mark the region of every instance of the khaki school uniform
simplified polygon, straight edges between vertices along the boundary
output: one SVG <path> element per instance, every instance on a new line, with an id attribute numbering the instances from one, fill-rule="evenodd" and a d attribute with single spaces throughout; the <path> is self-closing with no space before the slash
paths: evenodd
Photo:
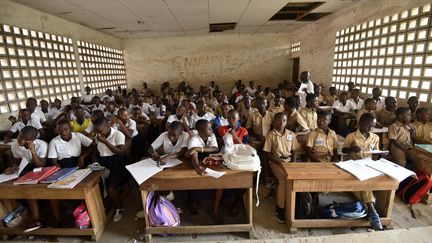
<path id="1" fill-rule="evenodd" d="M 287 122 L 287 128 L 290 130 L 295 131 L 297 127 L 300 128 L 300 131 L 308 131 L 309 129 L 308 125 L 307 124 L 303 118 L 299 113 L 298 111 L 295 111 L 288 117 Z"/>
<path id="2" fill-rule="evenodd" d="M 412 140 L 409 128 L 401 122 L 397 121 L 389 127 L 388 135 L 390 140 L 397 140 L 402 144 L 406 146 L 412 146 Z M 416 165 L 417 160 L 417 156 L 414 150 L 411 149 L 406 153 L 398 147 L 392 143 L 390 145 L 390 152 L 395 163 L 396 163 L 402 166 L 405 166 L 408 158 L 410 160 Z"/>
<path id="3" fill-rule="evenodd" d="M 419 121 L 415 121 L 414 124 L 416 131 L 416 138 L 423 140 L 430 144 L 432 143 L 432 122 L 428 122 L 424 123 Z"/>
<path id="4" fill-rule="evenodd" d="M 316 109 L 304 107 L 305 108 L 300 109 L 299 113 L 304 119 L 307 125 L 310 130 L 313 130 L 317 128 L 317 114 Z"/>
<path id="5" fill-rule="evenodd" d="M 388 111 L 384 108 L 385 109 L 378 110 L 376 113 L 376 117 L 378 122 L 384 126 L 389 126 L 395 122 L 396 121 L 396 117 L 395 112 L 389 111 Z"/>
<path id="6" fill-rule="evenodd" d="M 338 138 L 334 130 L 328 129 L 327 135 L 321 128 L 316 128 L 315 130 L 311 131 L 308 135 L 306 146 L 312 148 L 312 155 L 318 158 L 318 161 L 312 161 L 315 162 L 331 162 L 334 150 L 338 145 Z"/>
<path id="7" fill-rule="evenodd" d="M 326 97 L 326 102 L 328 106 L 332 106 L 334 102 L 334 101 L 338 100 L 338 97 L 337 96 L 333 96 L 329 95 L 327 96 Z"/>
<path id="8" fill-rule="evenodd" d="M 263 149 L 263 151 L 270 153 L 276 157 L 280 158 L 287 162 L 291 161 L 291 157 L 292 151 L 295 151 L 299 146 L 294 133 L 286 129 L 281 133 L 274 129 L 266 135 L 266 140 Z M 285 208 L 286 181 L 286 177 L 285 172 L 281 169 L 277 163 L 269 161 L 270 167 L 274 175 L 278 179 L 277 198 L 277 205 L 281 208 Z"/>
<path id="9" fill-rule="evenodd" d="M 257 111 L 251 114 L 250 115 L 248 121 L 247 119 L 246 128 L 248 129 L 252 129 L 254 133 L 264 136 L 269 132 L 272 122 L 274 114 L 270 112 L 265 112 L 267 113 L 263 116 L 261 115 L 259 111 Z M 261 147 L 262 145 L 261 141 L 257 138 L 251 136 L 251 146 L 257 149 Z"/>
<path id="10" fill-rule="evenodd" d="M 321 93 L 318 98 L 318 104 L 320 104 L 326 101 L 325 96 L 324 97 Z"/>
<path id="11" fill-rule="evenodd" d="M 280 112 L 284 112 L 285 111 L 283 106 L 282 105 L 277 107 L 273 105 L 273 107 L 272 105 L 269 109 L 268 107 L 268 111 L 269 111 L 275 114 Z"/>
<path id="12" fill-rule="evenodd" d="M 364 108 L 360 110 L 359 110 L 356 115 L 357 124 L 359 122 L 362 115 L 366 113 L 370 113 L 374 115 L 376 115 L 375 112 L 376 111 L 368 111 L 368 110 Z"/>

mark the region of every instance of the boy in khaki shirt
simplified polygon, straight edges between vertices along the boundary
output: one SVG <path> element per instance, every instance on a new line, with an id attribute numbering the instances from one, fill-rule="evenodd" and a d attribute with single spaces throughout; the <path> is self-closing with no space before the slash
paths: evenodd
<path id="1" fill-rule="evenodd" d="M 262 97 L 258 97 L 256 100 L 257 106 L 258 111 L 255 112 L 250 115 L 248 120 L 246 124 L 246 127 L 251 135 L 252 135 L 251 140 L 251 144 L 254 148 L 258 148 L 264 143 L 266 134 L 269 132 L 271 125 L 273 117 L 273 113 L 266 111 L 267 105 L 268 104 L 266 99 Z"/>
<path id="2" fill-rule="evenodd" d="M 295 156 L 295 151 L 298 147 L 296 136 L 293 132 L 285 128 L 287 121 L 287 115 L 284 113 L 277 113 L 274 118 L 274 129 L 267 134 L 265 143 L 263 149 L 270 167 L 278 181 L 277 192 L 277 199 L 276 214 L 277 220 L 281 223 L 285 223 L 285 209 L 286 177 L 285 172 L 280 168 L 278 164 L 281 160 L 284 162 L 295 162 L 296 154 Z"/>
<path id="3" fill-rule="evenodd" d="M 288 116 L 287 121 L 287 126 L 286 128 L 294 132 L 309 131 L 309 126 L 308 128 L 307 124 L 303 118 L 298 112 L 296 108 L 297 106 L 297 102 L 295 98 L 293 97 L 288 97 L 285 101 L 285 112 Z"/>
<path id="4" fill-rule="evenodd" d="M 417 156 L 413 148 L 413 144 L 414 138 L 416 133 L 414 125 L 410 122 L 411 118 L 411 111 L 406 107 L 399 107 L 396 111 L 396 122 L 390 126 L 388 134 L 390 142 L 390 151 L 394 162 L 402 166 L 406 166 L 407 161 L 410 160 L 415 166 L 417 163 Z"/>
<path id="5" fill-rule="evenodd" d="M 274 97 L 274 103 L 273 105 L 269 107 L 268 111 L 269 111 L 275 114 L 281 112 L 285 111 L 284 110 L 284 105 L 283 107 L 282 102 L 283 98 L 279 95 L 276 95 L 275 99 Z"/>
<path id="6" fill-rule="evenodd" d="M 397 99 L 393 97 L 386 97 L 385 100 L 385 108 L 377 111 L 376 114 L 377 122 L 384 126 L 389 126 L 395 122 L 396 120 L 395 112 L 397 108 L 398 102 L 397 104 Z"/>
<path id="7" fill-rule="evenodd" d="M 357 124 L 360 119 L 361 116 L 365 113 L 370 113 L 374 115 L 376 115 L 375 112 L 377 108 L 376 101 L 372 98 L 366 98 L 364 102 L 364 108 L 358 111 L 356 115 Z M 376 127 L 378 128 L 382 128 L 383 126 L 378 122 L 377 121 Z M 358 125 L 357 126 L 358 128 Z"/>
<path id="8" fill-rule="evenodd" d="M 368 158 L 372 158 L 371 150 L 375 150 L 379 148 L 379 137 L 375 134 L 371 133 L 372 128 L 375 126 L 376 120 L 372 114 L 368 113 L 364 113 L 359 120 L 359 129 L 354 132 L 349 134 L 346 138 L 342 151 L 349 154 L 350 159 L 355 159 L 353 160 Z M 354 196 L 366 204 L 369 212 L 368 214 L 371 225 L 374 229 L 379 230 L 383 229 L 379 216 L 374 206 L 375 199 L 372 191 L 362 191 L 358 192 L 353 192 Z"/>
<path id="9" fill-rule="evenodd" d="M 416 143 L 424 143 L 431 144 L 432 142 L 432 122 L 430 122 L 431 115 L 431 111 L 427 108 L 418 108 L 416 111 L 417 117 L 416 122 L 415 120 L 414 125 L 416 133 L 415 139 Z"/>
<path id="10" fill-rule="evenodd" d="M 317 121 L 318 128 L 317 128 L 309 133 L 306 145 L 307 150 L 307 154 L 309 161 L 316 162 L 334 162 L 338 161 L 338 151 L 337 153 L 338 139 L 336 133 L 327 126 L 330 124 L 332 117 L 332 113 L 325 111 L 319 111 Z"/>
<path id="11" fill-rule="evenodd" d="M 300 109 L 299 113 L 304 119 L 307 125 L 310 130 L 313 130 L 317 128 L 317 114 L 318 100 L 315 94 L 307 94 L 306 99 L 306 105 L 304 108 Z"/>

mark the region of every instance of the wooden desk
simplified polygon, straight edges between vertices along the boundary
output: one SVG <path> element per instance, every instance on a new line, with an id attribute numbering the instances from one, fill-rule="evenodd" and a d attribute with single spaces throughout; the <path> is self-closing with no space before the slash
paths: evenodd
<path id="1" fill-rule="evenodd" d="M 426 173 L 429 177 L 432 177 L 432 154 L 427 151 L 422 149 L 416 146 L 414 147 L 416 154 L 417 152 L 418 165 L 416 165 L 416 170 L 422 171 Z M 432 194 L 430 191 L 423 199 L 423 200 L 427 205 L 431 205 L 432 203 Z"/>
<path id="2" fill-rule="evenodd" d="M 88 229 L 66 228 L 42 228 L 26 233 L 23 228 L 14 228 L 0 227 L 0 234 L 29 235 L 66 235 L 87 236 L 91 236 L 92 240 L 98 240 L 104 231 L 106 224 L 106 217 L 99 187 L 99 182 L 102 172 L 100 171 L 94 171 L 72 189 L 55 189 L 47 188 L 47 184 L 25 185 L 13 185 L 13 181 L 11 181 L 0 183 L 0 199 L 43 199 L 47 200 L 52 199 L 67 200 L 74 199 L 81 199 L 85 201 L 90 218 L 92 227 Z"/>
<path id="3" fill-rule="evenodd" d="M 399 183 L 395 180 L 387 176 L 381 176 L 362 182 L 347 172 L 339 168 L 333 163 L 280 163 L 280 167 L 285 171 L 287 176 L 286 195 L 286 202 L 285 209 L 289 232 L 295 233 L 298 228 L 333 227 L 349 227 L 370 226 L 368 219 L 357 219 L 353 220 L 345 219 L 295 219 L 295 204 L 297 192 L 339 192 L 362 191 L 373 190 L 376 198 L 376 208 L 381 218 L 382 225 L 389 226 L 392 221 L 391 217 L 395 192 Z"/>
<path id="4" fill-rule="evenodd" d="M 219 167 L 211 167 L 212 169 L 226 172 L 226 174 L 218 179 L 207 176 L 198 176 L 188 161 L 185 161 L 184 163 L 175 167 L 167 169 L 155 175 L 140 185 L 140 187 L 145 215 L 145 226 L 146 233 L 145 237 L 146 241 L 151 241 L 151 234 L 180 234 L 203 233 L 236 232 L 252 232 L 253 228 L 252 220 L 253 204 L 252 195 L 253 197 L 253 172 L 245 171 L 236 171 Z M 156 227 L 150 226 L 148 216 L 146 213 L 146 204 L 148 192 L 152 190 L 192 190 L 215 189 L 237 189 L 242 188 L 247 189 L 247 203 L 246 207 L 248 222 L 244 224 L 210 225 L 200 226 Z"/>

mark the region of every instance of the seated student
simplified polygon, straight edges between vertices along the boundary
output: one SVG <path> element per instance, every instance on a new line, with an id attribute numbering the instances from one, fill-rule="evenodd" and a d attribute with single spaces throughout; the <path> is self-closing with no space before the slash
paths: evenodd
<path id="1" fill-rule="evenodd" d="M 105 113 L 103 111 L 99 110 L 95 110 L 90 117 L 91 121 L 87 128 L 81 133 L 86 136 L 90 136 L 93 137 L 94 135 L 94 125 L 93 125 L 95 121 L 99 118 L 103 118 L 105 117 Z"/>
<path id="2" fill-rule="evenodd" d="M 202 175 L 206 174 L 205 170 L 205 166 L 202 164 L 202 160 L 210 154 L 213 153 L 217 153 L 219 150 L 216 138 L 212 131 L 211 124 L 208 120 L 204 119 L 199 119 L 201 120 L 196 121 L 195 128 L 196 126 L 197 133 L 192 136 L 189 141 L 188 146 L 188 150 L 185 155 L 187 159 L 189 158 L 194 168 L 198 175 Z"/>
<path id="3" fill-rule="evenodd" d="M 330 112 L 324 111 L 319 111 L 317 117 L 317 128 L 313 130 L 309 133 L 306 145 L 307 151 L 307 155 L 310 161 L 315 162 L 334 162 L 338 161 L 338 153 L 337 149 L 338 145 L 338 138 L 335 132 L 328 127 L 331 121 L 332 115 Z"/>
<path id="4" fill-rule="evenodd" d="M 164 132 L 153 142 L 149 148 L 149 154 L 152 156 L 153 160 L 158 161 L 161 165 L 165 164 L 168 159 L 178 158 L 183 156 L 187 150 L 189 139 L 189 134 L 183 131 L 183 124 L 179 121 L 174 121 L 169 124 L 166 132 Z M 165 155 L 163 157 L 160 155 Z"/>
<path id="5" fill-rule="evenodd" d="M 390 152 L 395 163 L 396 163 L 402 166 L 406 166 L 408 160 L 412 162 L 415 165 L 417 165 L 417 156 L 414 150 L 413 151 L 414 140 L 416 133 L 414 125 L 410 122 L 411 118 L 411 111 L 406 107 L 400 107 L 395 111 L 396 117 L 396 122 L 389 126 L 388 136 L 390 141 Z"/>
<path id="6" fill-rule="evenodd" d="M 240 116 L 240 120 L 241 124 L 245 126 L 250 117 L 253 113 L 258 111 L 257 109 L 252 107 L 252 103 L 250 99 L 244 99 L 242 103 L 237 108 L 239 112 Z"/>
<path id="7" fill-rule="evenodd" d="M 109 102 L 105 109 L 105 113 L 107 117 L 112 117 L 117 115 L 118 110 L 117 106 L 115 102 L 111 101 L 112 102 Z"/>
<path id="8" fill-rule="evenodd" d="M 337 122 L 337 132 L 343 131 L 346 128 L 347 124 L 347 120 L 355 118 L 355 111 L 356 107 L 355 106 L 352 102 L 348 100 L 348 94 L 347 92 L 343 92 L 339 94 L 339 99 L 335 101 L 334 102 L 332 106 L 332 110 Z"/>
<path id="9" fill-rule="evenodd" d="M 304 119 L 297 110 L 298 100 L 297 101 L 295 97 L 288 97 L 285 101 L 285 106 L 284 104 L 285 110 L 286 115 L 287 113 L 287 129 L 288 129 L 294 132 L 302 132 L 309 131 L 309 127 Z"/>
<path id="10" fill-rule="evenodd" d="M 213 125 L 214 131 L 217 131 L 218 128 L 222 126 L 226 126 L 229 124 L 227 118 L 228 112 L 231 108 L 231 105 L 227 103 L 223 103 L 221 106 L 221 113 L 215 117 L 215 118 L 213 121 Z"/>
<path id="11" fill-rule="evenodd" d="M 257 111 L 251 114 L 248 119 L 246 124 L 246 128 L 247 128 L 251 137 L 251 143 L 252 147 L 253 147 L 259 151 L 262 144 L 264 144 L 266 135 L 269 131 L 271 126 L 273 117 L 273 113 L 267 111 L 267 104 L 268 104 L 266 99 L 262 97 L 258 97 L 256 100 L 257 107 Z"/>
<path id="12" fill-rule="evenodd" d="M 336 87 L 330 87 L 329 90 L 329 94 L 325 97 L 326 103 L 329 106 L 333 106 L 333 103 L 337 100 L 338 100 L 337 92 Z"/>
<path id="13" fill-rule="evenodd" d="M 120 221 L 123 215 L 124 211 L 121 200 L 121 191 L 126 189 L 129 174 L 125 167 L 125 163 L 126 159 L 123 155 L 125 150 L 125 135 L 121 132 L 109 126 L 107 120 L 104 118 L 98 118 L 94 123 L 95 130 L 96 134 L 95 138 L 95 142 L 97 146 L 98 156 L 97 161 L 103 166 L 110 170 L 109 176 L 105 179 L 108 195 L 112 202 L 115 208 L 113 219 L 114 223 Z"/>
<path id="14" fill-rule="evenodd" d="M 191 129 L 194 129 L 196 121 L 201 120 L 199 119 L 204 119 L 210 122 L 214 120 L 215 118 L 214 114 L 211 113 L 206 111 L 206 106 L 204 101 L 201 100 L 196 103 L 196 112 L 195 112 L 191 115 L 189 124 Z"/>
<path id="15" fill-rule="evenodd" d="M 343 146 L 343 152 L 348 154 L 348 159 L 352 159 L 354 160 L 372 157 L 371 150 L 375 150 L 379 149 L 379 138 L 377 134 L 371 133 L 372 128 L 375 126 L 376 120 L 372 114 L 368 113 L 364 113 L 361 117 L 359 121 L 359 126 L 358 130 L 348 135 L 345 142 Z M 367 205 L 369 218 L 372 227 L 377 230 L 382 230 L 383 228 L 378 214 L 376 211 L 374 204 L 375 199 L 372 191 L 362 191 L 360 192 L 353 192 L 355 196 L 365 204 Z"/>
<path id="16" fill-rule="evenodd" d="M 306 97 L 306 106 L 300 109 L 299 113 L 304 119 L 307 125 L 310 130 L 313 130 L 317 128 L 317 114 L 318 100 L 316 95 L 314 94 L 307 94 Z"/>
<path id="17" fill-rule="evenodd" d="M 364 100 L 359 97 L 360 93 L 360 89 L 356 89 L 358 88 L 354 89 L 353 89 L 350 94 L 350 98 L 349 100 L 354 104 L 355 108 L 356 111 L 361 110 L 363 108 L 364 104 Z"/>
<path id="18" fill-rule="evenodd" d="M 140 107 L 133 107 L 132 111 L 132 115 L 131 113 L 130 118 L 134 120 L 135 121 L 137 125 L 144 124 L 150 124 L 150 120 L 148 116 L 143 112 L 142 111 Z"/>
<path id="19" fill-rule="evenodd" d="M 395 122 L 396 121 L 396 117 L 395 112 L 397 108 L 397 99 L 389 96 L 385 98 L 385 109 L 377 110 L 376 115 L 377 121 L 383 126 L 389 126 Z"/>
<path id="20" fill-rule="evenodd" d="M 37 109 L 36 110 L 37 105 L 37 101 L 35 98 L 31 97 L 29 98 L 27 98 L 26 105 L 26 109 L 30 112 L 31 116 L 31 118 L 35 120 L 39 120 L 43 126 L 46 121 L 46 120 L 45 116 L 41 110 Z"/>
<path id="21" fill-rule="evenodd" d="M 370 113 L 374 115 L 375 115 L 376 107 L 376 101 L 372 98 L 366 98 L 364 102 L 364 108 L 363 108 L 357 112 L 356 116 L 356 120 L 359 121 L 361 116 L 365 113 Z M 378 121 L 376 127 L 382 127 L 380 123 Z"/>
<path id="22" fill-rule="evenodd" d="M 372 98 L 376 101 L 377 107 L 377 111 L 383 109 L 385 104 L 385 98 L 381 96 L 382 94 L 382 90 L 378 87 L 374 87 L 372 91 Z"/>
<path id="23" fill-rule="evenodd" d="M 412 118 L 411 122 L 415 122 L 417 118 L 416 113 L 417 109 L 419 105 L 419 101 L 417 97 L 418 96 L 412 96 L 407 99 L 408 108 L 410 109 Z"/>
<path id="24" fill-rule="evenodd" d="M 52 120 L 50 109 L 48 101 L 47 101 L 43 99 L 44 100 L 40 100 L 40 109 L 44 115 L 46 120 L 48 121 L 46 122 L 48 122 Z"/>
<path id="25" fill-rule="evenodd" d="M 324 95 L 322 95 L 322 87 L 319 85 L 315 85 L 314 88 L 314 93 L 318 100 L 318 105 L 321 106 L 326 106 L 327 104 L 326 100 Z"/>
<path id="26" fill-rule="evenodd" d="M 85 94 L 82 99 L 82 104 L 88 106 L 90 106 L 93 102 L 92 103 L 94 95 L 92 94 L 91 93 L 91 88 L 88 86 L 86 86 L 85 89 Z"/>
<path id="27" fill-rule="evenodd" d="M 157 118 L 159 119 L 163 118 L 166 114 L 166 106 L 164 105 L 160 96 L 156 96 L 155 99 L 155 103 L 151 106 L 151 110 L 154 112 L 155 112 Z"/>
<path id="28" fill-rule="evenodd" d="M 275 95 L 271 92 L 270 87 L 265 87 L 264 92 L 264 98 L 266 98 L 271 105 L 273 104 L 273 100 L 275 97 Z"/>
<path id="29" fill-rule="evenodd" d="M 277 194 L 276 219 L 281 223 L 285 223 L 285 209 L 286 181 L 286 175 L 277 164 L 279 160 L 271 159 L 274 157 L 281 159 L 285 162 L 295 162 L 296 158 L 295 151 L 299 146 L 294 133 L 286 128 L 287 124 L 287 117 L 286 113 L 277 113 L 274 117 L 273 126 L 274 124 L 274 129 L 269 132 L 266 136 L 265 143 L 263 149 L 266 155 L 266 158 L 274 175 L 278 179 Z"/>
<path id="30" fill-rule="evenodd" d="M 42 139 L 44 136 L 44 130 L 41 124 L 39 119 L 32 118 L 31 115 L 30 111 L 27 109 L 21 109 L 19 112 L 19 116 L 20 120 L 19 120 L 13 124 L 9 131 L 7 131 L 4 137 L 4 142 L 6 143 L 10 142 L 13 135 L 14 134 L 21 131 L 24 127 L 29 126 L 35 127 L 38 131 L 37 138 L 41 137 Z"/>
<path id="31" fill-rule="evenodd" d="M 56 120 L 59 115 L 61 114 L 62 110 L 62 103 L 60 99 L 55 99 L 51 106 L 50 111 L 50 118 L 51 116 L 52 120 Z"/>
<path id="32" fill-rule="evenodd" d="M 109 102 L 114 102 L 115 100 L 115 96 L 113 95 L 113 91 L 110 89 L 106 89 L 105 95 L 101 98 L 104 100 L 106 99 L 104 98 L 108 98 Z"/>
<path id="33" fill-rule="evenodd" d="M 179 105 L 176 110 L 176 113 L 169 116 L 168 117 L 166 122 L 166 126 L 168 129 L 169 124 L 175 121 L 179 121 L 183 126 L 185 131 L 189 130 L 190 126 L 189 125 L 189 118 L 187 113 L 187 109 L 185 106 L 181 105 Z"/>
<path id="34" fill-rule="evenodd" d="M 430 109 L 426 108 L 418 108 L 416 111 L 417 118 L 415 122 L 414 121 L 415 132 L 416 130 L 415 141 L 416 143 L 425 144 L 432 144 L 432 130 L 431 113 Z"/>
<path id="35" fill-rule="evenodd" d="M 284 112 L 284 107 L 282 102 L 283 98 L 279 95 L 276 95 L 274 99 L 273 100 L 273 105 L 271 105 L 268 109 L 268 111 L 273 113 L 275 114 L 280 112 Z"/>
<path id="36" fill-rule="evenodd" d="M 96 110 L 100 110 L 104 111 L 106 108 L 107 107 L 103 104 L 102 104 L 100 99 L 99 96 L 94 96 L 92 99 L 92 106 L 91 104 L 90 108 L 92 112 Z"/>
<path id="37" fill-rule="evenodd" d="M 34 168 L 39 167 L 43 167 L 46 165 L 46 161 L 48 145 L 45 141 L 40 140 L 36 138 L 38 134 L 38 130 L 31 126 L 27 126 L 21 129 L 16 142 L 11 145 L 11 151 L 14 158 L 14 165 L 6 169 L 4 173 L 7 174 L 11 174 L 17 171 L 20 163 L 23 158 L 26 158 L 29 163 L 20 174 L 21 177 L 28 172 L 33 171 Z M 32 215 L 32 219 L 30 223 L 26 226 L 25 232 L 29 232 L 37 229 L 42 227 L 37 200 L 31 199 L 33 200 L 27 200 Z"/>
<path id="38" fill-rule="evenodd" d="M 78 106 L 74 108 L 74 113 L 75 119 L 74 119 L 70 121 L 70 125 L 72 129 L 72 132 L 76 132 L 80 133 L 84 132 L 91 122 L 91 119 L 89 118 L 85 118 L 85 114 L 84 109 L 80 106 Z"/>
<path id="39" fill-rule="evenodd" d="M 144 145 L 137 137 L 138 133 L 135 121 L 129 117 L 129 114 L 126 108 L 120 108 L 117 113 L 117 116 L 113 116 L 111 119 L 112 125 L 113 128 L 118 130 L 125 135 L 125 147 L 124 154 L 129 157 L 130 162 L 134 161 L 138 158 L 132 157 L 137 151 L 141 150 Z"/>

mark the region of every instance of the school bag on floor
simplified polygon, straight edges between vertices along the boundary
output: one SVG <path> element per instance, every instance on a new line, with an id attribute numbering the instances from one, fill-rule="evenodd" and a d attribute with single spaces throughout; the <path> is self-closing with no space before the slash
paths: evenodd
<path id="1" fill-rule="evenodd" d="M 166 226 L 171 227 L 180 225 L 180 219 L 179 210 L 174 206 L 172 202 L 165 197 L 154 191 L 150 191 L 147 198 L 146 209 L 147 214 L 150 222 L 148 223 L 152 226 Z"/>
<path id="2" fill-rule="evenodd" d="M 335 202 L 324 207 L 323 212 L 323 216 L 324 218 L 333 219 L 339 218 L 350 219 L 357 219 L 366 217 L 367 215 L 366 209 L 360 201 L 355 201 L 357 202 L 349 202 L 339 203 Z"/>
<path id="3" fill-rule="evenodd" d="M 420 171 L 416 172 L 417 178 L 409 177 L 404 180 L 400 182 L 399 187 L 397 191 L 397 194 L 400 199 L 407 204 L 411 205 L 420 202 L 423 197 L 429 192 L 432 186 L 432 181 L 430 177 L 425 173 Z"/>
<path id="4" fill-rule="evenodd" d="M 81 203 L 73 212 L 74 221 L 76 228 L 82 229 L 86 229 L 90 228 L 90 219 L 89 214 L 86 207 L 85 203 Z"/>

